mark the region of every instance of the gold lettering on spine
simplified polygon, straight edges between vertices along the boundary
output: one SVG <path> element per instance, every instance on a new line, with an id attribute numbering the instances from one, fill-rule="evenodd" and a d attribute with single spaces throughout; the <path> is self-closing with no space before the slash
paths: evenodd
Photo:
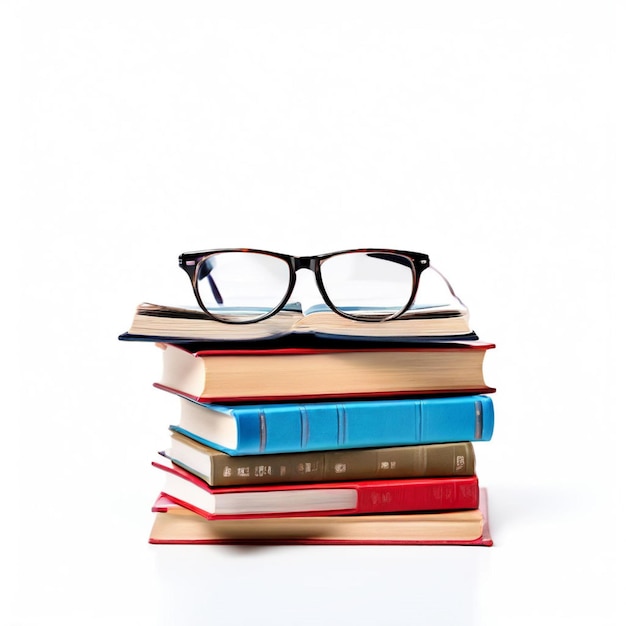
<path id="1" fill-rule="evenodd" d="M 475 405 L 475 438 L 478 440 L 482 439 L 483 433 L 483 409 L 482 402 L 476 400 Z"/>
<path id="2" fill-rule="evenodd" d="M 259 447 L 262 454 L 265 450 L 267 442 L 267 431 L 266 416 L 264 411 L 260 409 L 259 414 Z"/>

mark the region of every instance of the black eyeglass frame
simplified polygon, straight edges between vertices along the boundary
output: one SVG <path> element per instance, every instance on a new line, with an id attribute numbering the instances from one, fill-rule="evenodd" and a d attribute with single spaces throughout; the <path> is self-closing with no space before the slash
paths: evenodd
<path id="1" fill-rule="evenodd" d="M 195 297 L 199 306 L 210 319 L 228 324 L 245 324 L 256 323 L 271 317 L 280 311 L 288 303 L 296 283 L 296 272 L 301 269 L 307 269 L 314 272 L 317 286 L 326 305 L 335 313 L 348 319 L 375 323 L 397 319 L 411 307 L 417 292 L 421 273 L 431 265 L 427 254 L 410 251 L 381 248 L 369 248 L 349 249 L 312 256 L 296 256 L 253 248 L 222 248 L 201 251 L 187 252 L 179 254 L 179 265 L 189 277 Z M 206 277 L 218 302 L 221 298 L 217 287 L 209 274 L 199 277 L 199 272 L 206 258 L 216 253 L 246 252 L 265 255 L 280 259 L 286 262 L 290 272 L 288 285 L 282 301 L 274 308 L 262 316 L 249 320 L 226 320 L 212 314 L 204 305 L 198 289 L 198 281 Z M 388 317 L 371 319 L 351 315 L 337 308 L 332 302 L 324 286 L 321 274 L 321 266 L 329 258 L 350 253 L 361 253 L 404 264 L 412 269 L 413 285 L 411 293 L 404 307 Z"/>

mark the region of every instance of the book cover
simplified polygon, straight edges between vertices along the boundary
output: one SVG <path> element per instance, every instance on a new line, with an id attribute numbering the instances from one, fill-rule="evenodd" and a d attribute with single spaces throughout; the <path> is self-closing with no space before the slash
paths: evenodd
<path id="1" fill-rule="evenodd" d="M 428 545 L 493 546 L 489 525 L 487 493 L 486 488 L 480 488 L 478 509 L 429 513 L 403 513 L 384 515 L 355 515 L 223 520 L 209 520 L 177 504 L 161 493 L 153 505 L 154 518 L 148 543 L 192 545 L 196 544 L 307 545 Z"/>
<path id="2" fill-rule="evenodd" d="M 170 426 L 171 430 L 233 456 L 380 447 L 490 440 L 494 430 L 494 405 L 490 395 L 466 395 L 435 398 L 376 399 L 335 402 L 264 403 L 256 404 L 202 404 L 181 396 L 179 422 Z"/>
<path id="3" fill-rule="evenodd" d="M 420 395 L 490 393 L 496 390 L 486 384 L 483 372 L 483 362 L 487 351 L 494 348 L 494 344 L 480 341 L 450 343 L 442 342 L 408 346 L 384 345 L 368 343 L 347 348 L 304 348 L 217 350 L 207 346 L 159 344 L 162 349 L 162 372 L 160 381 L 154 383 L 156 387 L 175 392 L 205 402 L 231 401 L 280 400 L 296 397 L 303 399 L 318 399 L 342 397 L 394 397 Z"/>
<path id="4" fill-rule="evenodd" d="M 178 432 L 172 432 L 170 448 L 160 453 L 166 458 L 194 474 L 212 486 L 267 484 L 295 482 L 317 482 L 388 478 L 433 477 L 446 476 L 472 476 L 475 472 L 475 453 L 471 442 L 444 443 L 439 444 L 336 450 L 323 450 L 311 452 L 233 456 L 203 444 Z"/>
<path id="5" fill-rule="evenodd" d="M 314 483 L 302 483 L 237 487 L 212 487 L 194 475 L 164 459 L 163 463 L 153 460 L 153 466 L 165 474 L 165 482 L 162 492 L 175 502 L 209 519 L 247 518 L 272 516 L 285 517 L 314 515 L 384 513 L 473 509 L 478 508 L 479 498 L 478 480 L 476 476 L 464 477 L 424 478 Z"/>

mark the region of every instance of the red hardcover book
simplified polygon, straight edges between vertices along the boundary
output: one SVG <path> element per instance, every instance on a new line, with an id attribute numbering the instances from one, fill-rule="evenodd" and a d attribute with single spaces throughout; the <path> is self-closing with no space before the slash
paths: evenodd
<path id="1" fill-rule="evenodd" d="M 444 545 L 493 546 L 488 522 L 487 491 L 483 487 L 480 491 L 479 509 L 442 512 L 300 517 L 221 520 L 208 520 L 186 508 L 179 505 L 163 494 L 158 497 L 152 509 L 155 514 L 148 541 L 153 544 L 223 544 L 352 545 Z"/>
<path id="2" fill-rule="evenodd" d="M 163 350 L 163 365 L 161 379 L 154 386 L 203 402 L 247 401 L 258 400 L 271 401 L 292 398 L 307 399 L 371 397 L 403 397 L 438 394 L 480 394 L 496 391 L 484 381 L 483 364 L 485 354 L 495 344 L 479 341 L 435 342 L 414 346 L 370 343 L 342 348 L 233 349 L 219 350 L 191 345 L 158 344 Z"/>
<path id="3" fill-rule="evenodd" d="M 165 461 L 153 461 L 152 465 L 165 472 L 165 485 L 161 491 L 175 502 L 208 519 L 229 519 L 263 517 L 317 516 L 359 514 L 476 509 L 479 503 L 479 487 L 477 476 L 459 477 L 398 479 L 386 480 L 382 479 L 344 482 L 306 483 L 225 487 L 212 487 L 185 469 Z"/>

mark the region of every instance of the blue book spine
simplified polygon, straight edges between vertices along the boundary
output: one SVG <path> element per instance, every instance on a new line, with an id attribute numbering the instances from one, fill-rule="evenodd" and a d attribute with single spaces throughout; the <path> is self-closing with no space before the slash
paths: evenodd
<path id="1" fill-rule="evenodd" d="M 355 401 L 340 403 L 272 404 L 231 406 L 210 405 L 212 409 L 227 412 L 238 421 L 238 444 L 236 449 L 225 448 L 178 427 L 171 428 L 231 455 L 244 455 L 407 445 L 469 441 L 487 441 L 491 439 L 494 426 L 494 409 L 492 399 L 484 394 L 441 398 Z"/>

